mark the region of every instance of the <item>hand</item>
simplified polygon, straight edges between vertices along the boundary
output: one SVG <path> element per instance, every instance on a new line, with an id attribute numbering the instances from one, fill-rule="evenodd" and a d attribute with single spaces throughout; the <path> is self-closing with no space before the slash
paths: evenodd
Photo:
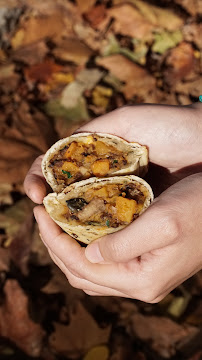
<path id="1" fill-rule="evenodd" d="M 83 289 L 87 293 L 93 295 L 114 295 L 134 298 L 149 302 L 155 302 L 160 300 L 170 291 L 201 268 L 202 260 L 202 245 L 201 241 L 202 229 L 200 221 L 201 207 L 198 197 L 201 188 L 202 174 L 197 174 L 186 178 L 171 187 L 159 196 L 145 213 L 129 226 L 121 231 L 98 240 L 84 249 L 74 240 L 62 231 L 51 219 L 42 207 L 35 208 L 35 215 L 39 224 L 40 232 L 52 258 L 65 274 L 72 286 Z M 134 140 L 149 145 L 150 157 L 152 161 L 173 171 L 199 161 L 199 150 L 195 151 L 195 142 L 199 144 L 199 131 L 195 114 L 190 122 L 192 108 L 184 108 L 180 109 L 175 107 L 142 106 L 121 109 L 95 120 L 80 130 L 115 133 L 129 140 Z M 40 204 L 46 193 L 45 186 L 40 177 L 39 163 L 41 159 L 37 159 L 25 181 L 25 189 L 32 199 Z M 125 134 L 126 129 L 131 130 Z M 172 119 L 169 127 L 170 118 Z"/>

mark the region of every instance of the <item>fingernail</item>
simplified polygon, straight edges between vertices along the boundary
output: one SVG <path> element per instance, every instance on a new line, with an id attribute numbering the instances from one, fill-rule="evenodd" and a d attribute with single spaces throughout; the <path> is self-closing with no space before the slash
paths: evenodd
<path id="1" fill-rule="evenodd" d="M 105 261 L 104 260 L 100 252 L 100 251 L 99 247 L 98 242 L 97 242 L 90 244 L 85 250 L 85 254 L 87 259 L 92 263 L 99 263 L 103 261 Z"/>

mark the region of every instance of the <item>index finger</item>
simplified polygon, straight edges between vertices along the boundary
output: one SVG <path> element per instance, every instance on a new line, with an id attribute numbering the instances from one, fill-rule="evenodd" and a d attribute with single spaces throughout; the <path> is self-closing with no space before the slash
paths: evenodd
<path id="1" fill-rule="evenodd" d="M 24 182 L 24 186 L 25 192 L 30 199 L 34 202 L 38 204 L 42 204 L 44 198 L 50 190 L 50 188 L 45 179 L 42 173 L 41 167 L 41 163 L 44 156 L 45 155 L 40 155 L 40 156 L 36 158 L 25 178 Z"/>

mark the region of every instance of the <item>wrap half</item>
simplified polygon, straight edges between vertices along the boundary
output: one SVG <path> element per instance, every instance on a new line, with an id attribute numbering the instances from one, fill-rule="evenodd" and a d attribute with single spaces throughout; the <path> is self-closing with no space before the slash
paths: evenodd
<path id="1" fill-rule="evenodd" d="M 93 177 L 98 177 L 98 178 L 115 176 L 120 175 L 134 174 L 143 177 L 147 171 L 148 163 L 148 152 L 146 147 L 134 142 L 130 143 L 117 136 L 101 133 L 79 133 L 63 139 L 62 139 L 57 142 L 48 150 L 43 159 L 42 164 L 42 169 L 44 177 L 53 190 L 57 192 L 60 192 L 66 188 L 70 184 Z"/>
<path id="2" fill-rule="evenodd" d="M 54 221 L 67 233 L 74 238 L 84 243 L 88 244 L 92 241 L 105 235 L 121 230 L 141 215 L 153 200 L 153 195 L 152 190 L 148 183 L 143 179 L 133 175 L 127 175 L 125 176 L 117 176 L 109 178 L 92 178 L 75 183 L 65 188 L 63 192 L 59 193 L 51 193 L 44 198 L 44 203 L 46 210 Z"/>

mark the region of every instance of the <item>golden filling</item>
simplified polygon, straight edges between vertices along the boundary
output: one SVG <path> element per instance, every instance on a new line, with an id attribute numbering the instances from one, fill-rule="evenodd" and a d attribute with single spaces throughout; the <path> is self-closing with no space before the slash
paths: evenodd
<path id="1" fill-rule="evenodd" d="M 67 207 L 63 214 L 63 215 L 68 221 L 72 221 L 73 223 L 89 225 L 98 225 L 117 228 L 120 225 L 127 225 L 133 221 L 134 219 L 138 217 L 144 205 L 145 200 L 148 195 L 148 190 L 143 185 L 139 184 L 130 183 L 126 185 L 110 184 L 87 190 L 79 197 L 66 200 Z"/>
<path id="2" fill-rule="evenodd" d="M 58 184 L 64 184 L 66 186 L 74 182 L 89 178 L 93 176 L 99 177 L 103 177 L 124 167 L 127 165 L 127 153 L 124 153 L 118 150 L 113 146 L 100 141 L 96 135 L 91 135 L 87 137 L 86 142 L 78 142 L 74 141 L 63 148 L 51 159 L 49 167 L 53 169 L 54 176 Z"/>

